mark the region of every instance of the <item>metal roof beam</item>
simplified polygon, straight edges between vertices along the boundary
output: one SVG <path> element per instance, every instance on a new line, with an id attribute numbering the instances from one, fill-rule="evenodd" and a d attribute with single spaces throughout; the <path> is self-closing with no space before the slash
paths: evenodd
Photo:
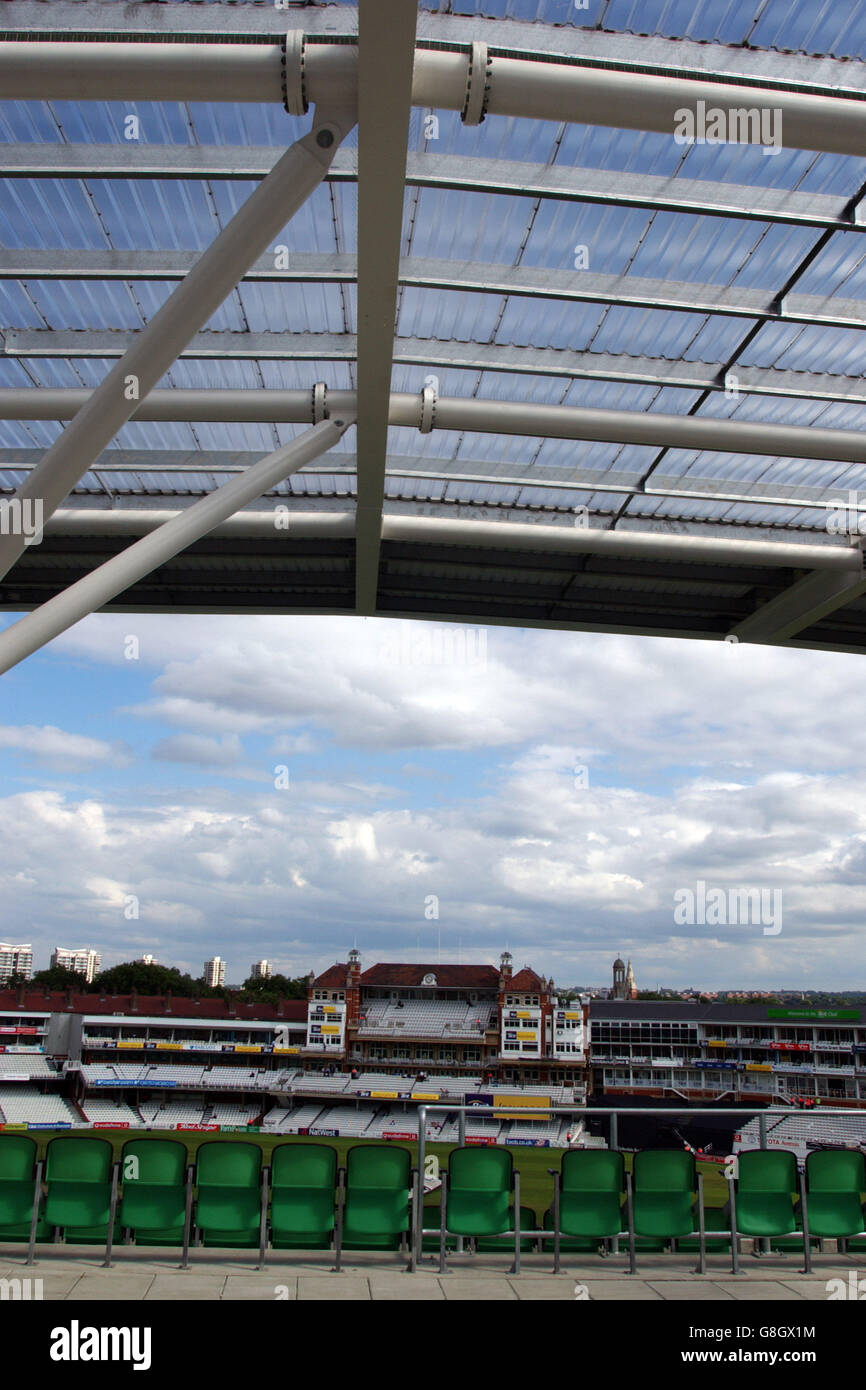
<path id="1" fill-rule="evenodd" d="M 416 186 L 667 211 L 812 227 L 866 230 L 866 218 L 853 214 L 848 197 L 644 174 L 425 152 L 407 155 L 406 184 Z M 134 179 L 139 178 L 189 178 L 251 181 L 265 177 L 281 153 L 272 147 L 151 145 L 44 144 L 34 143 L 0 145 L 0 167 L 5 177 Z M 327 177 L 330 182 L 354 182 L 357 178 L 357 155 L 352 149 L 338 151 Z"/>
<path id="2" fill-rule="evenodd" d="M 839 574 L 824 571 L 806 576 L 763 605 L 732 629 L 730 636 L 740 641 L 764 643 L 781 643 L 861 596 L 866 590 L 866 580 L 862 572 L 862 553 L 855 547 L 855 553 L 861 554 L 861 569 L 859 574 Z"/>
<path id="3" fill-rule="evenodd" d="M 524 472 L 511 461 L 500 462 L 484 459 L 448 459 L 388 453 L 386 479 L 411 479 L 552 493 L 549 500 L 537 503 L 502 502 L 502 506 L 559 507 L 564 511 L 573 510 L 573 503 L 557 503 L 556 493 L 578 491 L 619 496 L 635 493 L 641 480 L 639 472 L 549 467 L 534 464 Z M 645 497 L 711 501 L 717 503 L 837 512 L 851 504 L 847 494 L 841 497 L 839 489 L 775 486 L 761 482 L 654 475 L 653 481 L 640 491 Z M 256 452 L 232 450 L 146 450 L 108 449 L 95 460 L 91 471 L 102 473 L 154 473 L 175 475 L 237 473 L 252 465 L 260 455 Z M 44 449 L 0 448 L 0 471 L 31 471 L 43 457 Z M 353 457 L 337 463 L 334 456 L 305 477 L 354 477 L 357 466 Z M 91 489 L 81 485 L 72 495 L 90 495 Z M 332 496 L 331 491 L 323 491 L 322 497 Z"/>
<path id="4" fill-rule="evenodd" d="M 0 675 L 13 667 L 86 616 L 96 612 L 127 589 L 215 529 L 220 524 L 336 444 L 354 421 L 349 417 L 322 422 L 265 457 L 243 473 L 201 499 L 169 521 L 86 574 L 82 578 L 0 633 Z"/>
<path id="5" fill-rule="evenodd" d="M 595 65 L 528 56 L 505 57 L 485 49 L 486 63 L 483 110 L 491 114 L 675 134 L 683 108 L 695 112 L 700 102 L 730 123 L 741 112 L 767 113 L 785 147 L 860 156 L 866 139 L 866 103 L 856 97 L 732 81 L 708 80 L 706 75 L 668 75 L 611 64 Z M 283 44 L 112 42 L 40 39 L 23 36 L 0 42 L 0 90 L 11 99 L 136 100 L 279 102 L 284 96 Z M 473 55 L 422 47 L 415 50 L 412 105 L 464 111 Z M 304 49 L 304 83 L 311 102 L 324 105 L 343 104 L 353 98 L 358 46 L 311 42 Z M 779 140 L 762 134 L 764 143 L 775 148 Z"/>
<path id="6" fill-rule="evenodd" d="M 419 288 L 607 304 L 618 306 L 745 318 L 759 321 L 792 322 L 849 328 L 866 328 L 866 301 L 830 296 L 788 295 L 780 308 L 778 297 L 769 291 L 637 277 L 525 267 L 411 257 L 400 259 L 399 285 Z M 182 279 L 196 261 L 195 252 L 117 251 L 74 251 L 58 248 L 47 250 L 0 250 L 0 279 L 173 281 Z M 244 277 L 244 281 L 294 283 L 353 283 L 357 275 L 357 257 L 347 254 L 295 253 L 287 268 L 275 269 L 273 255 L 260 258 Z"/>
<path id="7" fill-rule="evenodd" d="M 722 391 L 726 389 L 724 365 L 613 354 L 407 338 L 397 338 L 393 347 L 395 364 L 463 369 L 475 372 L 500 372 L 571 379 L 606 380 L 698 391 Z M 195 335 L 179 357 L 220 360 L 356 361 L 356 337 L 344 334 L 284 334 L 215 332 Z M 734 372 L 740 393 L 862 404 L 866 401 L 866 383 L 862 377 L 736 365 Z M 8 357 L 110 358 L 122 356 L 137 334 L 123 330 L 66 331 L 44 330 L 17 330 L 8 332 L 1 352 Z"/>
<path id="8" fill-rule="evenodd" d="M 503 52 L 597 62 L 701 74 L 720 74 L 735 80 L 818 86 L 830 89 L 863 89 L 863 63 L 857 60 L 643 34 L 598 31 L 575 25 L 420 12 L 417 23 L 418 40 L 465 45 L 479 38 Z M 288 29 L 327 39 L 355 37 L 358 29 L 358 7 L 335 4 L 320 7 L 222 4 L 168 6 L 162 3 L 139 3 L 123 12 L 121 23 L 109 0 L 5 0 L 3 16 L 4 31 L 46 35 L 81 34 L 153 37 L 185 36 L 223 41 L 228 36 L 261 40 L 280 38 Z"/>
<path id="9" fill-rule="evenodd" d="M 497 550 L 505 552 L 573 555 L 588 554 L 656 561 L 669 560 L 688 563 L 830 571 L 847 577 L 862 576 L 862 555 L 858 547 L 821 541 L 811 544 L 762 539 L 735 539 L 686 535 L 644 530 L 597 530 L 571 526 L 443 519 L 389 513 L 383 517 L 382 540 L 424 546 L 447 562 L 449 548 L 477 547 L 483 552 Z M 153 511 L 74 508 L 60 510 L 46 527 L 46 534 L 135 534 L 152 529 L 177 514 L 178 509 Z M 343 539 L 355 533 L 353 512 L 291 512 L 291 534 Z M 221 535 L 272 537 L 275 530 L 273 508 L 237 514 L 217 529 Z"/>
<path id="10" fill-rule="evenodd" d="M 357 465 L 356 602 L 360 614 L 376 611 L 394 342 L 396 327 L 399 266 L 417 12 L 416 0 L 383 5 L 381 0 L 359 0 L 358 143 Z"/>
<path id="11" fill-rule="evenodd" d="M 316 110 L 310 131 L 288 148 L 267 178 L 253 192 L 142 331 L 131 338 L 120 362 L 112 369 L 18 490 L 15 501 L 37 503 L 41 517 L 50 516 L 89 468 L 96 457 L 134 413 L 136 403 L 147 396 L 195 334 L 224 301 L 250 263 L 264 253 L 270 241 L 319 186 L 338 146 L 357 122 L 354 106 Z M 0 533 L 0 577 L 8 572 L 28 544 L 24 534 Z"/>
<path id="12" fill-rule="evenodd" d="M 857 431 L 633 410 L 616 410 L 468 397 L 441 397 L 436 401 L 435 428 L 444 430 L 654 446 L 748 454 L 825 459 L 858 464 L 863 461 L 862 433 Z M 202 391 L 162 390 L 153 392 L 128 418 L 140 421 L 315 423 L 316 417 L 313 391 Z M 19 420 L 72 418 L 87 408 L 96 393 L 81 390 L 0 388 L 0 418 Z M 386 423 L 420 429 L 424 418 L 423 396 L 396 392 L 390 394 Z M 324 410 L 357 411 L 359 392 L 325 391 Z"/>

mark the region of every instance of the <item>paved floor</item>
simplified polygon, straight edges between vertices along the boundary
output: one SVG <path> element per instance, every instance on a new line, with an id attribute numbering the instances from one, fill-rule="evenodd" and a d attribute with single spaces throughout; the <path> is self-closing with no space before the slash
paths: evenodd
<path id="1" fill-rule="evenodd" d="M 695 1259 L 684 1254 L 639 1258 L 637 1276 L 626 1276 L 622 1259 L 575 1256 L 563 1261 L 565 1272 L 552 1276 L 549 1256 L 524 1255 L 520 1277 L 509 1274 L 510 1260 L 505 1256 L 449 1257 L 450 1274 L 438 1275 L 438 1263 L 428 1259 L 414 1276 L 405 1272 L 404 1262 L 371 1252 L 351 1252 L 340 1275 L 332 1272 L 331 1258 L 323 1252 L 272 1252 L 265 1271 L 255 1270 L 255 1255 L 230 1251 L 194 1249 L 189 1270 L 179 1270 L 177 1252 L 121 1247 L 112 1268 L 106 1271 L 93 1247 L 39 1247 L 36 1265 L 25 1267 L 18 1247 L 0 1246 L 0 1279 L 29 1278 L 43 1283 L 31 1286 L 31 1295 L 49 1300 L 149 1301 L 154 1300 L 361 1300 L 560 1301 L 589 1300 L 702 1301 L 826 1300 L 841 1287 L 827 1284 L 837 1278 L 845 1285 L 866 1278 L 866 1257 L 816 1254 L 812 1276 L 801 1275 L 801 1255 L 742 1256 L 743 1273 L 735 1279 L 725 1256 L 709 1256 L 707 1276 L 695 1275 Z"/>

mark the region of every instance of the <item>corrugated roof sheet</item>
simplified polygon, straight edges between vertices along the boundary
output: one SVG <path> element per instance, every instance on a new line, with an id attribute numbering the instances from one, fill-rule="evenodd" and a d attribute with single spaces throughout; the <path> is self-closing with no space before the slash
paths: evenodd
<path id="1" fill-rule="evenodd" d="M 578 200 L 414 186 L 405 191 L 402 249 L 405 256 L 574 271 L 577 247 L 588 247 L 591 272 L 778 292 L 823 235 L 819 230 L 735 218 L 590 204 Z M 704 363 L 718 373 L 744 366 L 860 376 L 863 370 L 862 330 L 649 308 L 406 286 L 400 294 L 396 334 L 444 343 L 544 349 Z M 484 484 L 394 477 L 391 497 L 556 509 L 590 503 L 605 526 L 628 495 L 549 487 L 537 469 L 578 469 L 636 478 L 658 471 L 667 479 L 729 481 L 745 494 L 754 483 L 782 489 L 850 487 L 858 480 L 855 465 L 467 433 L 419 435 L 415 429 L 389 430 L 389 457 L 491 471 Z M 490 116 L 478 127 L 465 127 L 456 112 L 440 112 L 434 139 L 417 108 L 410 123 L 409 150 L 468 159 L 651 175 L 853 198 L 865 180 L 863 160 L 784 149 L 772 158 L 748 145 L 682 146 L 662 134 Z M 0 245 L 14 249 L 202 250 L 244 202 L 254 185 L 245 179 L 65 177 L 0 179 Z M 758 7 L 742 0 L 587 0 L 586 6 L 563 0 L 421 0 L 419 10 L 442 15 L 473 16 L 846 58 L 866 57 L 866 3 L 802 5 L 776 0 Z M 286 147 L 308 125 L 273 106 L 235 103 L 0 101 L 0 142 L 124 146 L 124 120 L 132 111 L 139 117 L 141 146 Z M 863 429 L 866 405 L 744 394 L 737 400 L 663 383 L 652 386 L 533 373 L 478 371 L 435 365 L 395 367 L 393 389 L 418 392 L 432 375 L 441 394 Z M 0 330 L 136 330 L 149 322 L 174 288 L 170 281 L 0 280 Z M 206 331 L 353 335 L 357 327 L 354 285 L 266 282 L 239 285 L 206 326 Z M 161 384 L 177 388 L 306 389 L 322 379 L 336 390 L 354 386 L 354 362 L 184 360 L 177 362 Z M 117 434 L 113 449 L 264 453 L 298 433 L 294 426 L 130 423 Z M 753 503 L 633 496 L 623 515 L 820 530 L 822 511 L 767 505 L 756 495 Z M 356 252 L 357 189 L 352 182 L 323 184 L 281 235 L 292 252 Z M 860 300 L 866 290 L 866 246 L 859 231 L 835 231 L 797 280 L 796 293 Z M 103 358 L 0 357 L 0 386 L 95 387 L 114 363 Z M 176 475 L 159 468 L 124 471 L 101 468 L 84 479 L 80 491 L 184 493 L 208 490 L 224 476 L 212 468 Z M 0 449 L 47 449 L 61 427 L 53 422 L 0 421 Z M 336 476 L 321 466 L 287 488 L 293 496 L 344 495 L 355 475 Z M 6 490 L 24 475 L 11 461 L 0 474 Z M 503 468 L 521 473 L 521 484 L 496 482 Z M 354 458 L 346 444 L 333 454 L 334 467 Z"/>

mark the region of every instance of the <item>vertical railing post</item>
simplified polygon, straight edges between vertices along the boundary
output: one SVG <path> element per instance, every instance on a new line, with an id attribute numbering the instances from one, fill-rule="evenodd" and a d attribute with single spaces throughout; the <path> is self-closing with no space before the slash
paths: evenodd
<path id="1" fill-rule="evenodd" d="M 465 1096 L 464 1097 L 463 1108 L 459 1111 L 458 1120 L 458 1139 L 460 1148 L 465 1147 L 466 1141 L 466 1119 Z M 465 1243 L 463 1235 L 459 1235 L 456 1240 L 456 1249 L 455 1253 L 459 1255 L 465 1253 Z"/>
<path id="2" fill-rule="evenodd" d="M 417 1182 L 418 1198 L 415 1214 L 414 1229 L 409 1269 L 413 1273 L 417 1271 L 418 1261 L 421 1257 L 425 1187 L 427 1106 L 422 1104 L 418 1110 L 418 1137 Z"/>
<path id="3" fill-rule="evenodd" d="M 765 1111 L 759 1115 L 759 1146 L 762 1151 L 767 1149 L 767 1116 Z M 769 1237 L 761 1237 L 758 1244 L 758 1248 L 761 1255 L 769 1254 L 771 1249 Z"/>

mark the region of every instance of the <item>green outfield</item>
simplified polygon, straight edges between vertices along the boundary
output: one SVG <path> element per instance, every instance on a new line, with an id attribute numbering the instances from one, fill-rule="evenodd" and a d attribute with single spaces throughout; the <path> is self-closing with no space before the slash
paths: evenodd
<path id="1" fill-rule="evenodd" d="M 349 1149 L 360 1144 L 383 1143 L 381 1140 L 360 1140 L 354 1137 L 316 1138 L 288 1135 L 275 1135 L 256 1132 L 216 1133 L 167 1130 L 59 1130 L 30 1131 L 28 1135 L 39 1143 L 39 1157 L 43 1157 L 48 1143 L 55 1137 L 85 1134 L 104 1139 L 112 1144 L 115 1159 L 119 1159 L 124 1144 L 135 1138 L 154 1138 L 175 1140 L 185 1144 L 191 1161 L 202 1143 L 252 1141 L 261 1149 L 268 1164 L 275 1145 L 289 1143 L 324 1143 L 336 1149 L 342 1165 Z M 533 1208 L 540 1223 L 552 1202 L 552 1179 L 547 1169 L 559 1167 L 564 1149 L 534 1148 L 519 1146 L 510 1149 L 521 1178 L 521 1205 Z M 698 1169 L 703 1174 L 705 1206 L 723 1207 L 727 1199 L 727 1183 L 716 1164 L 699 1162 Z M 447 1157 L 456 1145 L 428 1143 L 425 1151 L 447 1166 Z M 404 1140 L 399 1145 L 417 1155 L 417 1144 Z M 438 1203 L 438 1195 L 435 1191 L 426 1198 L 429 1204 Z M 627 1168 L 631 1168 L 631 1154 L 626 1154 Z"/>

